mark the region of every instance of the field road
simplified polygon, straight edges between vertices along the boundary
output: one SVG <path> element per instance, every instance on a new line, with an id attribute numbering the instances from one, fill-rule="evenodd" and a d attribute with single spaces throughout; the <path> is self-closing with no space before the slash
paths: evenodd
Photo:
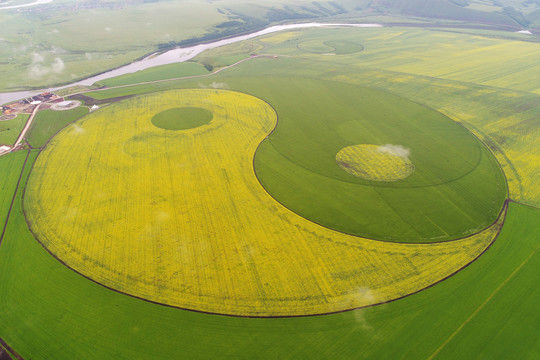
<path id="1" fill-rule="evenodd" d="M 41 105 L 42 104 L 38 104 L 34 109 L 31 114 L 26 124 L 18 138 L 12 148 L 12 150 L 17 148 L 22 142 L 24 139 L 26 133 L 29 129 L 35 116 Z"/>
<path id="2" fill-rule="evenodd" d="M 34 117 L 38 110 L 41 104 L 38 104 L 34 109 L 31 114 L 26 124 L 18 138 L 12 147 L 8 149 L 4 150 L 0 150 L 0 156 L 4 155 L 12 151 L 17 149 L 17 148 L 23 140 L 26 133 L 30 127 Z"/>

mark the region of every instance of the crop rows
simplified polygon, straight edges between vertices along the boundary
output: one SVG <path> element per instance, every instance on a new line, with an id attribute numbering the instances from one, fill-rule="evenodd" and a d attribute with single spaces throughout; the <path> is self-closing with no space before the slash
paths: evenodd
<path id="1" fill-rule="evenodd" d="M 40 155 L 28 184 L 25 200 L 25 211 L 32 230 L 45 247 L 69 266 L 92 279 L 123 292 L 170 305 L 209 312 L 256 316 L 300 315 L 325 313 L 383 302 L 415 292 L 448 276 L 475 259 L 491 242 L 498 229 L 496 225 L 475 236 L 452 242 L 429 244 L 396 244 L 365 239 L 336 232 L 317 225 L 284 208 L 265 192 L 254 175 L 252 164 L 255 149 L 276 124 L 276 115 L 271 107 L 254 97 L 228 91 L 199 89 L 174 91 L 141 96 L 105 108 L 84 118 L 61 132 Z M 184 131 L 165 130 L 154 127 L 150 120 L 153 115 L 171 107 L 202 107 L 213 112 L 215 118 L 207 125 Z"/>

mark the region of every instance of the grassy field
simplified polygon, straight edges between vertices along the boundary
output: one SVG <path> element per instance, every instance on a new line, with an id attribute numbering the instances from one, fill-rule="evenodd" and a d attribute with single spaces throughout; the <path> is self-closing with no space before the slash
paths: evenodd
<path id="1" fill-rule="evenodd" d="M 310 0 L 266 0 L 258 2 L 255 6 L 246 0 L 209 2 L 204 0 L 180 1 L 110 1 L 106 2 L 90 1 L 81 6 L 75 2 L 56 0 L 50 4 L 34 7 L 0 11 L 0 26 L 2 33 L 0 40 L 0 71 L 2 75 L 0 91 L 11 91 L 30 88 L 45 88 L 57 84 L 69 83 L 131 62 L 143 56 L 179 45 L 186 46 L 255 31 L 278 22 L 332 17 L 343 12 L 354 11 L 354 5 L 346 5 L 347 9 L 337 9 L 330 2 L 324 1 L 314 3 Z M 221 59 L 209 59 L 208 66 L 218 67 L 221 63 Z"/>
<path id="2" fill-rule="evenodd" d="M 5 223 L 6 223 L 8 211 L 19 179 L 26 156 L 25 152 L 21 151 L 19 152 L 11 153 L 0 157 L 0 174 L 3 174 L 0 178 L 0 234 L 3 232 Z"/>
<path id="3" fill-rule="evenodd" d="M 99 84 L 109 87 L 130 84 L 167 79 L 190 76 L 208 74 L 208 72 L 201 64 L 189 62 L 181 63 L 160 66 L 113 78 L 100 81 Z"/>
<path id="4" fill-rule="evenodd" d="M 26 136 L 28 143 L 34 148 L 38 148 L 43 147 L 52 136 L 61 129 L 68 124 L 88 113 L 88 107 L 79 107 L 74 109 L 62 111 L 46 110 L 42 110 L 38 112 Z"/>
<path id="5" fill-rule="evenodd" d="M 12 119 L 13 120 L 0 121 L 0 144 L 12 145 L 14 144 L 27 121 L 29 116 L 28 114 L 18 114 L 16 118 Z"/>
<path id="6" fill-rule="evenodd" d="M 77 79 L 128 63 L 142 56 L 157 50 L 158 44 L 187 39 L 204 34 L 217 24 L 228 20 L 228 16 L 217 11 L 218 6 L 201 1 L 183 2 L 158 2 L 121 5 L 115 2 L 89 4 L 83 9 L 77 9 L 75 4 L 67 3 L 60 7 L 49 5 L 41 12 L 29 10 L 11 12 L 0 14 L 0 25 L 3 29 L 2 37 L 6 41 L 0 41 L 0 70 L 4 73 L 1 90 L 26 88 L 30 85 L 34 87 L 44 87 Z"/>

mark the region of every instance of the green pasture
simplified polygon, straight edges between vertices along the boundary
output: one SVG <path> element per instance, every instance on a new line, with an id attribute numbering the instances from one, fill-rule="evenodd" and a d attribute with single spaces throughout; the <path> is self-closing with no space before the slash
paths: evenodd
<path id="1" fill-rule="evenodd" d="M 73 109 L 61 111 L 49 110 L 42 110 L 37 113 L 27 134 L 27 140 L 33 148 L 38 148 L 43 147 L 52 136 L 61 129 L 68 124 L 88 113 L 88 107 L 78 107 Z"/>
<path id="2" fill-rule="evenodd" d="M 332 17 L 336 9 L 324 0 L 319 3 L 331 11 L 317 12 L 317 6 L 310 0 L 266 0 L 255 5 L 246 0 L 222 2 L 212 2 L 197 0 L 187 2 L 177 1 L 128 1 L 89 2 L 80 7 L 75 1 L 56 1 L 51 5 L 0 11 L 0 27 L 2 31 L 0 39 L 0 71 L 2 75 L 0 91 L 11 91 L 30 88 L 45 88 L 58 84 L 64 84 L 124 65 L 151 53 L 171 48 L 179 44 L 188 45 L 255 31 L 276 22 Z M 222 64 L 221 59 L 215 59 L 215 68 Z M 346 4 L 347 11 L 353 11 L 355 6 Z M 269 18 L 269 12 L 278 15 Z"/>
<path id="3" fill-rule="evenodd" d="M 200 1 L 185 3 L 159 1 L 124 5 L 117 2 L 97 3 L 90 4 L 83 9 L 76 9 L 76 3 L 65 3 L 62 8 L 45 7 L 42 12 L 28 11 L 10 11 L 8 16 L 0 13 L 0 25 L 4 41 L 0 41 L 0 71 L 4 74 L 0 90 L 20 89 L 30 87 L 45 87 L 78 79 L 129 63 L 158 49 L 158 44 L 187 39 L 205 34 L 218 24 L 228 20 L 228 16 L 217 11 L 218 5 Z M 58 57 L 64 66 L 54 66 Z"/>
<path id="4" fill-rule="evenodd" d="M 28 114 L 19 114 L 13 119 L 4 121 L 0 121 L 0 144 L 10 145 L 10 146 L 14 144 L 27 121 L 29 116 Z"/>
<path id="5" fill-rule="evenodd" d="M 21 193 L 19 191 L 6 235 L 0 248 L 0 278 L 5 296 L 0 297 L 2 312 L 0 335 L 25 358 L 46 359 L 99 358 L 103 359 L 230 358 L 249 359 L 253 358 L 314 359 L 335 358 L 396 359 L 427 358 L 435 354 L 437 359 L 469 358 L 493 358 L 505 353 L 518 358 L 534 358 L 539 346 L 535 331 L 539 318 L 535 308 L 540 295 L 535 285 L 539 262 L 537 238 L 540 234 L 540 214 L 538 210 L 511 203 L 507 219 L 500 237 L 482 257 L 453 277 L 418 294 L 384 305 L 332 315 L 300 318 L 251 319 L 201 314 L 162 306 L 125 296 L 97 285 L 66 268 L 52 257 L 37 243 L 28 229 L 21 211 Z M 25 179 L 28 174 L 30 163 L 25 168 Z"/>
<path id="6" fill-rule="evenodd" d="M 22 151 L 7 154 L 0 157 L 0 181 L 0 235 L 4 229 L 4 227 L 11 202 L 13 198 L 13 194 L 16 188 L 24 162 L 26 158 L 26 153 Z"/>
<path id="7" fill-rule="evenodd" d="M 183 63 L 178 63 L 154 67 L 133 73 L 123 75 L 113 78 L 100 81 L 99 84 L 109 87 L 153 81 L 191 76 L 208 74 L 208 72 L 201 64 L 190 62 L 185 62 Z"/>
<path id="8" fill-rule="evenodd" d="M 253 54 L 256 54 L 265 48 L 256 41 L 241 41 L 243 42 L 238 42 L 208 50 L 198 55 L 191 60 L 202 65 L 209 71 L 214 71 L 218 69 L 235 63 Z"/>

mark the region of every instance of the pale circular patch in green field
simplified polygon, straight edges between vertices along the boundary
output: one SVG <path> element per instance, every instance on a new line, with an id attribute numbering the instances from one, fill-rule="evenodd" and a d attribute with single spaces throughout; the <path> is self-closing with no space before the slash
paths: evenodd
<path id="1" fill-rule="evenodd" d="M 210 110 L 197 107 L 181 107 L 177 108 L 171 108 L 160 112 L 152 117 L 152 124 L 157 127 L 167 130 L 185 130 L 194 128 L 208 124 L 213 118 L 213 114 Z"/>
<path id="2" fill-rule="evenodd" d="M 396 181 L 404 179 L 414 172 L 414 166 L 409 159 L 409 150 L 399 145 L 385 145 L 361 144 L 347 147 L 340 150 L 336 156 L 337 163 L 343 170 L 352 175 L 371 181 Z"/>

